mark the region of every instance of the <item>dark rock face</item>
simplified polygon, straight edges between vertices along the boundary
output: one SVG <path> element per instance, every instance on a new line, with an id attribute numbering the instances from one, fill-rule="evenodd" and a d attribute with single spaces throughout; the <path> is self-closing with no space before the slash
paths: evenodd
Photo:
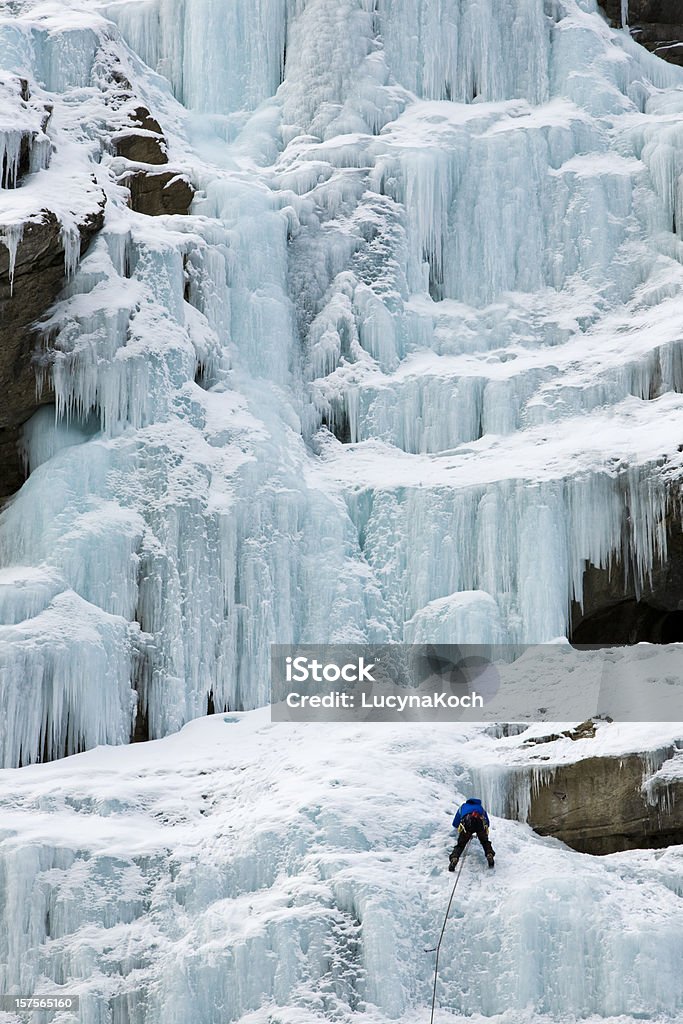
<path id="1" fill-rule="evenodd" d="M 533 786 L 528 822 L 538 834 L 554 836 L 580 852 L 602 855 L 637 848 L 658 848 L 683 843 L 683 775 L 654 790 L 651 799 L 661 798 L 655 803 L 648 801 L 644 782 L 653 769 L 648 767 L 645 755 L 633 754 L 622 757 L 594 757 L 546 769 Z"/>
<path id="2" fill-rule="evenodd" d="M 157 165 L 168 163 L 163 136 L 150 132 L 146 132 L 140 129 L 127 131 L 123 131 L 114 136 L 113 141 L 117 154 L 135 162 Z"/>
<path id="3" fill-rule="evenodd" d="M 631 598 L 597 611 L 583 619 L 571 631 L 571 642 L 577 647 L 615 646 L 630 645 L 641 643 L 667 644 L 680 642 L 683 635 L 683 611 L 666 611 L 653 606 L 646 601 L 641 601 Z"/>
<path id="4" fill-rule="evenodd" d="M 168 214 L 187 214 L 194 196 L 194 190 L 187 179 L 183 175 L 173 171 L 153 172 L 138 170 L 126 174 L 120 179 L 121 183 L 130 189 L 132 210 L 152 216 Z"/>
<path id="5" fill-rule="evenodd" d="M 112 141 L 117 154 L 134 162 L 159 165 L 168 163 L 166 140 L 159 124 L 146 107 L 138 106 L 131 115 L 132 127 L 123 129 L 114 135 Z"/>
<path id="6" fill-rule="evenodd" d="M 624 566 L 617 562 L 608 570 L 590 566 L 584 572 L 582 609 L 576 602 L 572 603 L 570 641 L 578 645 L 621 645 L 641 642 L 668 643 L 683 641 L 683 523 L 679 512 L 672 510 L 667 521 L 667 556 L 665 561 L 653 569 L 650 579 L 646 580 L 641 591 L 636 591 L 633 572 L 626 573 Z"/>
<path id="7" fill-rule="evenodd" d="M 129 189 L 131 194 L 130 204 L 133 210 L 151 216 L 170 214 L 187 215 L 194 195 L 194 190 L 185 176 L 170 169 L 160 172 L 137 166 L 125 171 L 118 180 Z M 167 144 L 160 125 L 145 106 L 137 106 L 129 115 L 131 126 L 122 128 L 113 135 L 112 143 L 117 155 L 135 164 L 156 165 L 168 165 Z"/>
<path id="8" fill-rule="evenodd" d="M 153 117 L 148 109 L 144 106 L 138 106 L 133 112 L 131 116 L 132 121 L 145 131 L 154 133 L 163 137 L 163 133 L 159 122 Z"/>
<path id="9" fill-rule="evenodd" d="M 60 224 L 53 212 L 43 211 L 39 222 L 25 224 L 22 238 L 17 247 L 13 286 L 10 281 L 10 255 L 6 246 L 0 244 L 0 392 L 3 398 L 0 408 L 0 505 L 20 487 L 25 478 L 17 445 L 21 428 L 39 406 L 52 400 L 50 394 L 37 395 L 34 357 L 38 340 L 35 323 L 56 298 L 65 281 L 64 254 L 60 233 Z M 102 227 L 104 216 L 104 196 L 101 205 L 87 215 L 80 226 L 82 254 L 95 234 Z"/>
<path id="10" fill-rule="evenodd" d="M 633 37 L 646 48 L 669 62 L 683 66 L 683 5 L 680 0 L 629 0 L 629 12 L 628 16 L 629 28 Z M 610 22 L 617 27 L 621 27 L 621 0 L 604 0 L 602 5 Z"/>
<path id="11" fill-rule="evenodd" d="M 18 446 L 22 427 L 40 405 L 53 401 L 48 388 L 39 397 L 36 386 L 36 356 L 40 338 L 36 324 L 58 296 L 65 282 L 64 252 L 60 224 L 54 213 L 37 207 L 25 224 L 16 250 L 14 267 L 8 247 L 0 242 L 0 450 L 0 506 L 22 485 L 25 475 Z M 135 97 L 129 81 L 118 66 L 117 58 L 102 50 L 93 77 L 106 94 L 112 117 L 108 142 L 126 168 L 120 180 L 130 189 L 132 209 L 150 215 L 187 214 L 195 192 L 184 176 L 168 168 L 167 143 L 160 124 Z M 17 127 L 0 168 L 0 186 L 21 188 L 23 176 L 48 165 L 52 140 L 45 134 L 52 108 L 48 103 L 32 98 L 29 82 L 14 75 L 0 79 L 0 99 L 16 109 Z M 104 195 L 99 206 L 84 211 L 80 232 L 82 256 L 95 233 L 101 229 L 104 219 Z M 16 237 L 17 226 L 7 230 L 0 224 L 0 236 Z M 158 165 L 166 165 L 164 170 L 156 171 Z"/>
<path id="12" fill-rule="evenodd" d="M 53 402 L 48 387 L 39 397 L 36 385 L 36 357 L 39 344 L 38 322 L 58 296 L 65 282 L 64 251 L 59 220 L 53 212 L 37 207 L 25 221 L 13 264 L 9 248 L 0 241 L 0 487 L 0 506 L 22 485 L 25 475 L 18 447 L 22 427 L 40 405 Z M 167 144 L 160 124 L 135 95 L 117 56 L 103 47 L 93 68 L 93 80 L 103 91 L 112 115 L 107 134 L 102 136 L 102 147 L 111 147 L 124 165 L 121 181 L 130 189 L 132 209 L 150 215 L 187 214 L 195 192 L 186 177 L 168 167 Z M 26 175 L 49 166 L 53 141 L 46 132 L 52 109 L 47 101 L 32 97 L 29 81 L 14 75 L 0 77 L 0 101 L 16 114 L 16 128 L 12 128 L 9 146 L 5 145 L 0 170 L 0 187 L 20 188 Z M 85 208 L 79 229 L 81 256 L 104 223 L 104 194 Z M 0 223 L 0 237 L 15 238 L 19 225 L 8 228 Z M 164 171 L 154 169 L 165 164 Z"/>
<path id="13" fill-rule="evenodd" d="M 36 206 L 24 223 L 0 224 L 0 237 L 5 240 L 0 246 L 0 394 L 0 506 L 22 484 L 24 475 L 18 447 L 21 429 L 39 405 L 52 400 L 49 394 L 38 398 L 34 358 L 38 340 L 35 324 L 58 295 L 65 278 L 64 253 L 60 222 L 54 213 Z M 12 75 L 0 77 L 0 99 L 13 116 L 9 150 L 5 144 L 5 157 L 0 173 L 2 188 L 20 189 L 25 176 L 39 169 L 49 172 L 52 143 L 46 132 L 52 111 L 51 103 L 32 95 L 27 79 Z M 87 200 L 80 229 L 80 248 L 83 253 L 93 235 L 103 224 L 104 195 L 96 191 L 98 198 Z"/>

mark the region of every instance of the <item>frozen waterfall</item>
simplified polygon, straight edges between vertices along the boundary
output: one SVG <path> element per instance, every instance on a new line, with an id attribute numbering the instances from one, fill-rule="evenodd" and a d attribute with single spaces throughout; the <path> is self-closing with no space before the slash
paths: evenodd
<path id="1" fill-rule="evenodd" d="M 2 190 L 0 213 L 39 201 L 66 219 L 87 171 L 107 196 L 105 224 L 43 322 L 37 386 L 55 399 L 26 425 L 22 445 L 31 475 L 0 516 L 1 763 L 12 766 L 129 738 L 136 724 L 151 738 L 164 736 L 211 708 L 245 709 L 266 703 L 271 642 L 398 641 L 416 634 L 461 640 L 473 621 L 468 594 L 480 591 L 477 634 L 487 636 L 482 608 L 490 608 L 492 637 L 513 642 L 544 642 L 567 634 L 569 602 L 581 599 L 584 567 L 624 564 L 640 586 L 666 551 L 666 515 L 675 492 L 683 414 L 680 297 L 683 275 L 683 75 L 608 27 L 592 1 L 356 0 L 82 0 L 78 5 L 25 3 L 0 19 L 0 51 L 7 71 L 23 75 L 52 106 L 52 161 L 18 188 Z M 190 215 L 145 216 L 128 208 L 111 129 L 122 83 L 163 125 L 171 161 L 197 189 Z"/>
<path id="2" fill-rule="evenodd" d="M 683 847 L 646 848 L 594 858 L 530 829 L 528 813 L 537 789 L 570 763 L 638 755 L 636 788 L 659 832 L 679 793 L 683 736 L 676 724 L 589 723 L 582 735 L 467 723 L 303 725 L 269 720 L 271 643 L 548 643 L 543 659 L 516 660 L 501 705 L 509 713 L 521 688 L 552 709 L 600 684 L 602 660 L 563 644 L 589 567 L 620 570 L 637 596 L 665 558 L 683 465 L 683 72 L 608 25 L 595 0 L 23 0 L 0 5 L 0 245 L 8 251 L 8 295 L 24 242 L 48 222 L 59 241 L 51 266 L 64 285 L 36 325 L 36 407 L 19 438 L 27 479 L 0 512 L 0 994 L 77 994 L 80 1013 L 59 1013 L 54 1024 L 428 1024 L 435 942 L 451 888 L 446 866 L 454 805 L 478 789 L 492 813 L 495 873 L 472 844 L 445 938 L 437 989 L 437 1024 L 677 1024 L 683 1013 Z M 676 645 L 611 651 L 602 683 L 644 700 L 678 680 Z M 180 180 L 194 197 L 187 213 L 163 205 Z M 101 196 L 104 214 L 84 245 L 79 228 Z M 553 677 L 549 651 L 570 651 L 570 671 Z M 157 208 L 136 208 L 135 186 L 156 188 Z"/>

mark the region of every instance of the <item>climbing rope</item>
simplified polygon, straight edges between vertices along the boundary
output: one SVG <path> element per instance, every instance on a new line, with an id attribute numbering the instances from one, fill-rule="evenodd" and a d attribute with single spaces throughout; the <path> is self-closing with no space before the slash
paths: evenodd
<path id="1" fill-rule="evenodd" d="M 431 1011 L 430 1024 L 433 1024 L 435 1008 L 439 958 L 440 949 L 455 892 L 462 870 L 467 850 L 466 846 L 461 857 L 458 870 L 451 893 L 439 938 L 435 951 L 436 953 Z"/>

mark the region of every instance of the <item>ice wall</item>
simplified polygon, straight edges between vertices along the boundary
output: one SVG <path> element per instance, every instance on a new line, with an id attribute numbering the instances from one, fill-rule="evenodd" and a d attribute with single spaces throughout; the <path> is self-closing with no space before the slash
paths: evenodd
<path id="1" fill-rule="evenodd" d="M 21 702 L 35 707 L 34 743 L 23 742 L 24 760 L 64 752 L 56 738 L 38 744 L 40 705 L 77 699 L 87 725 L 78 744 L 70 733 L 67 749 L 90 745 L 107 720 L 119 742 L 130 732 L 132 683 L 150 736 L 162 735 L 206 710 L 209 693 L 216 705 L 239 706 L 267 701 L 269 642 L 273 636 L 316 638 L 324 629 L 351 640 L 365 637 L 372 591 L 363 595 L 363 574 L 350 558 L 358 542 L 337 503 L 316 489 L 307 492 L 299 476 L 304 454 L 293 411 L 283 405 L 272 380 L 263 379 L 253 398 L 250 374 L 260 365 L 280 385 L 290 379 L 289 302 L 253 246 L 253 235 L 232 239 L 232 259 L 240 266 L 230 288 L 226 279 L 226 255 L 194 235 L 158 231 L 153 245 L 129 241 L 123 262 L 129 276 L 118 275 L 108 252 L 117 246 L 105 230 L 47 325 L 52 340 L 49 372 L 55 389 L 58 442 L 49 447 L 46 440 L 55 436 L 54 418 L 41 413 L 26 432 L 27 459 L 33 471 L 21 496 L 3 515 L 3 560 L 56 568 L 62 588 L 116 617 L 124 638 L 109 664 L 98 665 L 89 630 L 90 606 L 73 616 L 55 655 L 80 664 L 90 683 L 87 700 L 51 665 L 51 685 L 37 705 L 27 692 Z M 39 676 L 52 648 L 38 617 L 33 624 L 36 642 L 5 646 L 7 675 Z M 283 244 L 284 222 L 274 217 L 261 254 Z M 200 366 L 214 366 L 215 391 L 208 393 L 193 382 Z M 189 293 L 196 306 L 184 302 L 183 254 L 199 276 Z M 112 713 L 107 692 L 110 682 L 126 689 L 128 699 Z M 248 408 L 269 393 L 274 410 L 257 421 Z M 249 273 L 271 294 L 270 305 L 253 301 Z M 255 349 L 256 324 L 272 341 L 272 352 Z M 213 326 L 224 328 L 231 365 L 218 340 Z M 245 376 L 242 397 L 227 382 Z M 330 575 L 321 577 L 318 566 L 325 557 Z M 132 639 L 125 628 L 129 622 L 137 624 Z M 84 622 L 80 635 L 74 619 Z"/>
<path id="2" fill-rule="evenodd" d="M 400 1021 L 429 1018 L 434 948 L 452 884 L 446 868 L 453 808 L 469 791 L 471 768 L 486 750 L 486 738 L 471 729 L 359 725 L 351 736 L 346 729 L 271 725 L 266 711 L 211 717 L 157 743 L 94 751 L 58 764 L 11 771 L 11 794 L 3 800 L 0 840 L 0 984 L 41 992 L 59 986 L 79 995 L 85 1024 L 242 1021 Z M 640 851 L 604 858 L 582 856 L 520 823 L 493 817 L 492 836 L 498 857 L 494 876 L 489 873 L 479 846 L 469 848 L 443 943 L 436 1019 L 463 1018 L 500 1024 L 619 1020 L 623 1024 L 653 1017 L 666 1023 L 681 1018 L 680 850 Z"/>
<path id="3" fill-rule="evenodd" d="M 462 642 L 490 607 L 492 632 L 506 640 L 543 642 L 566 634 L 569 601 L 581 598 L 583 568 L 620 560 L 639 587 L 666 546 L 665 518 L 677 470 L 683 400 L 680 324 L 683 76 L 605 25 L 594 4 L 436 0 L 261 0 L 257 2 L 84 1 L 81 7 L 25 5 L 0 23 L 8 69 L 42 83 L 54 102 L 50 178 L 57 190 L 70 159 L 85 160 L 108 197 L 106 226 L 79 266 L 45 324 L 36 384 L 55 393 L 55 407 L 28 424 L 22 446 L 32 475 L 0 519 L 0 547 L 9 630 L 4 637 L 3 707 L 20 715 L 19 678 L 45 679 L 29 732 L 2 757 L 11 764 L 127 737 L 134 719 L 139 735 L 161 736 L 212 707 L 246 708 L 268 701 L 268 648 L 272 641 L 401 639 L 415 629 Z M 107 79 L 113 69 L 164 126 L 171 159 L 198 190 L 190 216 L 150 218 L 131 212 L 118 179 L 125 168 L 112 146 L 113 98 Z M 78 664 L 81 682 L 70 690 L 60 667 L 63 657 Z M 77 728 L 72 717 L 85 684 L 92 692 Z M 62 615 L 63 645 L 50 640 Z M 475 614 L 466 594 L 484 592 Z"/>
<path id="4" fill-rule="evenodd" d="M 217 3 L 213 0 L 126 0 L 98 5 L 106 15 L 116 21 L 130 47 L 145 63 L 168 79 L 178 99 L 190 109 L 229 113 L 243 108 L 252 109 L 275 92 L 282 79 L 286 31 L 287 0 L 258 0 L 252 3 Z"/>

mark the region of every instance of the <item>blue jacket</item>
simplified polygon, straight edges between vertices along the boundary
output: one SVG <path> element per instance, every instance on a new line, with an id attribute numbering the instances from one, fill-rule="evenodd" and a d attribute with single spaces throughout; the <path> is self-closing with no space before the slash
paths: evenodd
<path id="1" fill-rule="evenodd" d="M 488 829 L 490 823 L 488 815 L 482 805 L 481 801 L 477 798 L 469 798 L 466 802 L 461 805 L 453 820 L 453 827 L 457 828 L 464 817 L 471 812 L 478 812 L 482 817 L 485 825 Z"/>

